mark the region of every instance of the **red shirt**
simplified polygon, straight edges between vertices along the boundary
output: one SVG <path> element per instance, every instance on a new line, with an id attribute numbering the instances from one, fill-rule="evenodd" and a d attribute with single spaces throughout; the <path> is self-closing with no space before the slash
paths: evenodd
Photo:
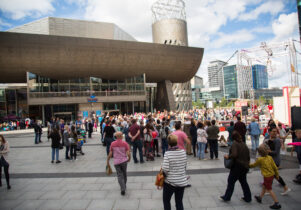
<path id="1" fill-rule="evenodd" d="M 134 124 L 130 127 L 129 131 L 132 137 L 133 137 L 138 133 L 136 132 L 140 131 L 140 126 L 135 123 L 136 124 Z M 139 135 L 134 139 L 132 140 L 139 140 L 140 139 L 140 135 Z"/>

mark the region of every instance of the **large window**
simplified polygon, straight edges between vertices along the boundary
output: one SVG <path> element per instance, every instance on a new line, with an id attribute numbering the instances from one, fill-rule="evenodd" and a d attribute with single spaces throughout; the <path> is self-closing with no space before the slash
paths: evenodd
<path id="1" fill-rule="evenodd" d="M 68 80 L 57 80 L 49 78 L 42 77 L 32 73 L 28 73 L 28 85 L 30 93 L 37 93 L 33 96 L 43 95 L 44 97 L 49 95 L 50 96 L 84 96 L 92 94 L 101 95 L 119 95 L 114 92 L 122 92 L 119 94 L 131 94 L 131 92 L 144 92 L 145 88 L 145 76 L 143 75 L 135 77 L 128 78 L 123 80 L 112 80 L 93 77 L 87 78 L 83 78 Z"/>

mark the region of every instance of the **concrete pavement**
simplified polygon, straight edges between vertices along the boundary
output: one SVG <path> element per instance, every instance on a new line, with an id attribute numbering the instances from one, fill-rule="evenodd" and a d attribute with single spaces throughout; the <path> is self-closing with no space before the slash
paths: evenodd
<path id="1" fill-rule="evenodd" d="M 2 179 L 3 185 L 0 189 L 0 209 L 115 209 L 163 209 L 162 191 L 157 190 L 154 184 L 156 174 L 160 168 L 163 158 L 158 158 L 154 161 L 140 164 L 129 163 L 128 168 L 129 173 L 126 196 L 121 196 L 114 168 L 112 177 L 105 174 L 106 156 L 105 148 L 99 142 L 100 135 L 95 133 L 83 148 L 85 156 L 79 155 L 76 161 L 64 160 L 64 150 L 60 150 L 60 158 L 63 162 L 59 164 L 51 164 L 51 150 L 45 134 L 42 138 L 43 144 L 34 145 L 34 133 L 16 134 L 4 136 L 9 141 L 11 148 L 8 159 L 10 163 L 11 183 L 12 189 L 7 191 L 3 174 Z M 242 195 L 240 185 L 237 183 L 231 202 L 226 203 L 219 201 L 218 197 L 224 193 L 227 183 L 228 170 L 223 167 L 223 157 L 224 152 L 220 151 L 220 160 L 200 161 L 188 155 L 188 173 L 191 177 L 190 182 L 193 187 L 185 189 L 184 198 L 184 209 L 268 209 L 273 200 L 268 196 L 264 196 L 262 205 L 253 200 L 249 205 L 239 200 Z M 298 162 L 290 161 L 283 161 L 283 169 L 279 172 L 292 190 L 288 196 L 281 196 L 282 188 L 275 181 L 273 187 L 280 202 L 284 209 L 300 209 L 301 203 L 300 199 L 301 185 L 294 185 L 292 180 L 298 171 Z M 260 184 L 262 178 L 259 170 L 248 173 L 248 181 L 253 195 L 258 194 L 261 189 Z M 172 203 L 174 210 L 174 197 Z"/>

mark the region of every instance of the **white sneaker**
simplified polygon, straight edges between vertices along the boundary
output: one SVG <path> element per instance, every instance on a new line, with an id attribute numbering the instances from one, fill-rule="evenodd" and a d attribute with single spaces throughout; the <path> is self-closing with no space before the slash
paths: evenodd
<path id="1" fill-rule="evenodd" d="M 291 190 L 289 187 L 285 192 L 279 193 L 282 195 L 287 195 Z"/>

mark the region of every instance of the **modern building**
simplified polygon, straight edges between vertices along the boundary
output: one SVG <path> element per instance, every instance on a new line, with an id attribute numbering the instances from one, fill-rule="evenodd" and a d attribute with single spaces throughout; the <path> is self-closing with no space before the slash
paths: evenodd
<path id="1" fill-rule="evenodd" d="M 283 96 L 283 90 L 279 88 L 264 88 L 262 89 L 258 89 L 254 90 L 254 95 L 255 99 L 259 99 L 261 96 L 265 98 L 266 99 L 273 99 L 273 97 L 278 97 Z"/>
<path id="2" fill-rule="evenodd" d="M 196 75 L 196 76 L 193 77 L 190 82 L 191 82 L 192 99 L 192 101 L 196 102 L 197 101 L 201 99 L 201 88 L 203 88 L 203 78 Z"/>
<path id="3" fill-rule="evenodd" d="M 223 80 L 223 68 L 227 63 L 223 61 L 217 60 L 213 60 L 215 61 L 211 61 L 208 66 L 208 78 L 209 86 L 210 88 L 219 87 L 221 91 L 224 87 Z"/>
<path id="4" fill-rule="evenodd" d="M 256 89 L 261 89 L 268 88 L 268 75 L 266 66 L 257 64 L 256 64 L 252 66 L 252 73 L 253 85 L 253 89 L 258 90 Z"/>
<path id="5" fill-rule="evenodd" d="M 221 91 L 219 87 L 215 87 L 211 88 L 202 88 L 201 91 L 201 95 L 200 93 L 201 97 L 201 102 L 206 103 L 206 101 L 215 101 L 213 102 L 221 101 L 223 97 L 223 91 Z"/>
<path id="6" fill-rule="evenodd" d="M 237 66 L 235 65 L 230 65 L 228 66 L 224 66 L 223 69 L 224 87 L 224 97 L 227 99 L 234 99 L 238 98 L 238 83 Z"/>
<path id="7" fill-rule="evenodd" d="M 43 119 L 44 122 L 52 117 L 57 116 L 69 120 L 73 120 L 79 117 L 89 117 L 106 112 L 132 113 L 141 111 L 146 112 L 156 110 L 175 110 L 171 103 L 175 101 L 172 91 L 167 92 L 159 88 L 163 80 L 167 87 L 171 87 L 175 83 L 188 83 L 197 71 L 203 57 L 203 49 L 184 46 L 137 42 L 134 38 L 114 24 L 90 21 L 74 20 L 49 17 L 20 26 L 5 32 L 0 32 L 0 83 L 14 83 L 14 85 L 0 86 L 0 112 L 4 115 L 14 114 L 21 117 L 20 113 L 25 113 L 27 117 Z M 16 88 L 15 83 L 21 83 L 21 87 Z"/>

